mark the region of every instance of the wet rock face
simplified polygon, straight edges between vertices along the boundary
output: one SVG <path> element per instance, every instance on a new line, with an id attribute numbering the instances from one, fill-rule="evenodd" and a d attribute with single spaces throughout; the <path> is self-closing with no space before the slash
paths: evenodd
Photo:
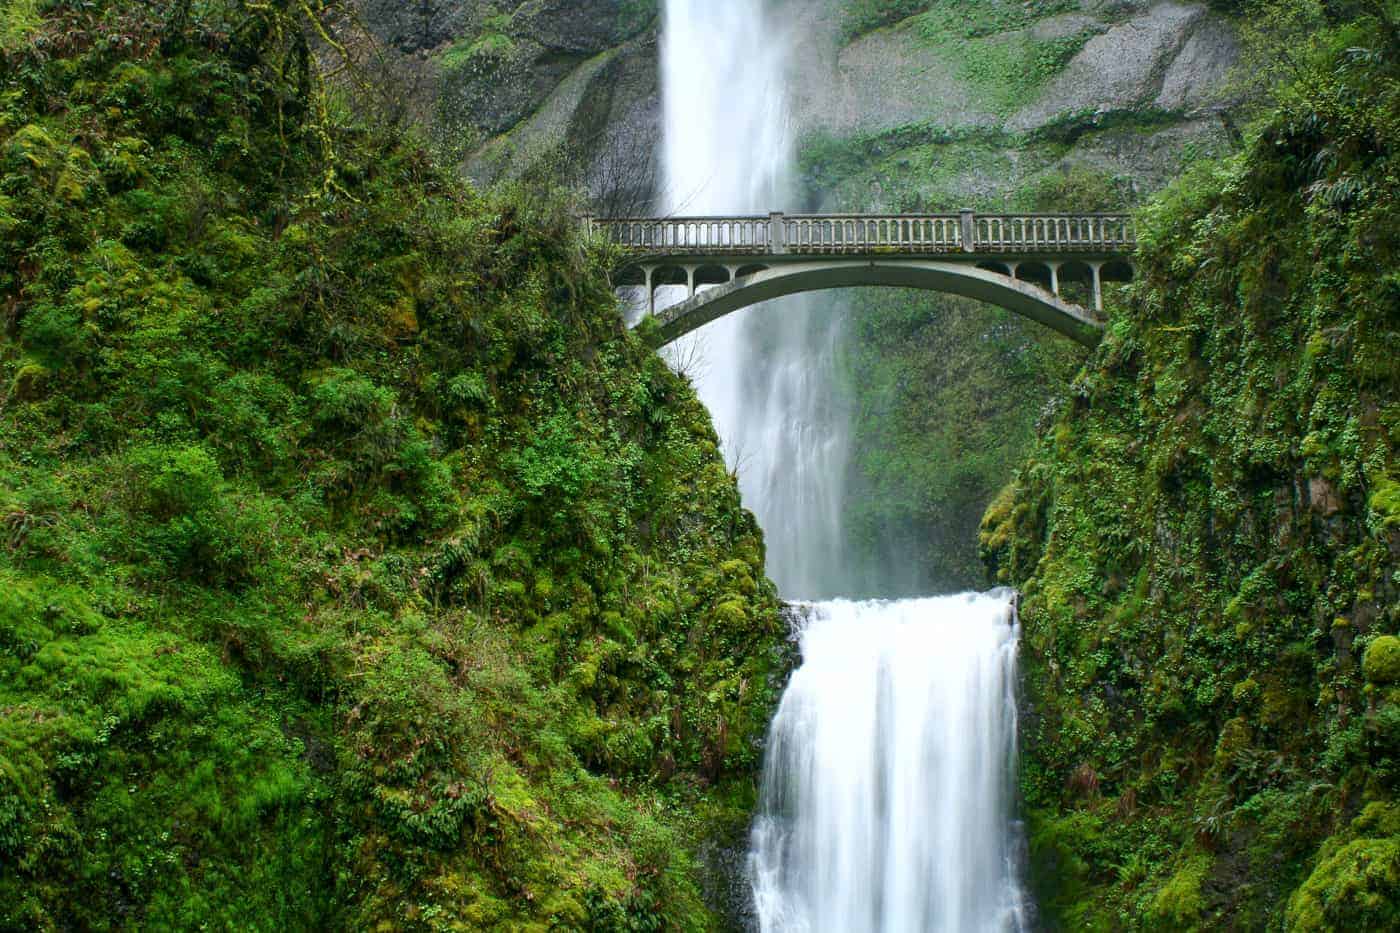
<path id="1" fill-rule="evenodd" d="M 949 60 L 941 49 L 930 47 L 909 31 L 878 31 L 858 38 L 840 52 L 836 65 L 836 82 L 816 80 L 807 85 L 800 106 L 801 121 L 841 135 L 875 132 L 929 119 L 932 114 L 945 124 L 974 127 L 990 127 L 1001 123 L 998 114 L 977 102 L 973 89 L 962 79 L 958 62 Z"/>
<path id="2" fill-rule="evenodd" d="M 582 63 L 582 55 L 552 50 L 532 40 L 522 39 L 493 41 L 488 37 L 469 48 L 463 55 L 449 59 L 451 63 L 444 69 L 440 93 L 439 113 L 456 118 L 489 136 L 500 134 L 514 127 L 536 110 L 560 82 Z"/>
<path id="3" fill-rule="evenodd" d="M 361 0 L 361 13 L 368 28 L 402 52 L 428 51 L 471 37 L 487 27 L 548 52 L 582 55 L 596 54 L 635 35 L 651 21 L 653 4 L 639 0 L 528 0 L 521 2 L 501 0 Z"/>
<path id="4" fill-rule="evenodd" d="M 1239 46 L 1233 31 L 1218 20 L 1208 19 L 1200 24 L 1191 34 L 1164 76 L 1160 93 L 1155 102 L 1157 107 L 1166 110 L 1188 110 L 1211 102 L 1239 56 Z"/>
<path id="5" fill-rule="evenodd" d="M 1238 54 L 1233 34 L 1223 20 L 1212 17 L 1201 4 L 1160 3 L 1090 39 L 1066 68 L 1048 84 L 1040 98 L 1009 120 L 1009 129 L 1023 131 L 1041 126 L 1068 112 L 1128 110 L 1150 105 L 1177 111 L 1205 103 L 1207 94 L 1220 84 Z"/>
<path id="6" fill-rule="evenodd" d="M 656 142 L 660 137 L 660 97 L 655 34 L 645 34 L 583 61 L 546 94 L 541 103 L 505 133 L 489 140 L 468 157 L 464 167 L 470 176 L 484 183 L 513 175 L 551 154 L 566 161 L 567 180 L 584 186 L 595 197 L 594 211 L 615 216 L 650 211 L 659 173 L 656 161 Z"/>
<path id="7" fill-rule="evenodd" d="M 593 55 L 613 47 L 637 34 L 652 19 L 646 5 L 630 0 L 532 0 L 519 6 L 513 18 L 513 29 L 549 50 L 586 55 Z"/>
<path id="8" fill-rule="evenodd" d="M 1028 22 L 973 43 L 938 41 L 938 31 L 958 29 L 945 22 L 917 19 L 865 33 L 844 44 L 840 37 L 840 13 L 805 17 L 800 30 L 811 37 L 799 69 L 797 110 L 800 124 L 840 136 L 880 132 L 918 122 L 934 122 L 946 127 L 1028 134 L 1073 114 L 1158 110 L 1191 114 L 1215 104 L 1214 96 L 1239 54 L 1232 24 L 1200 3 L 1084 2 L 1080 9 Z M 1083 36 L 1083 46 L 1028 99 L 1007 110 L 998 89 L 997 65 L 975 59 L 1018 56 L 1027 71 L 1033 71 L 1039 51 L 1054 43 L 1072 43 Z"/>
<path id="9" fill-rule="evenodd" d="M 562 83 L 590 60 L 617 47 L 645 31 L 655 18 L 655 3 L 650 0 L 432 0 L 361 0 L 361 15 L 370 30 L 402 54 L 426 59 L 436 66 L 434 111 L 442 124 L 479 134 L 483 140 L 511 130 L 535 113 Z"/>
<path id="10" fill-rule="evenodd" d="M 382 0 L 362 0 L 361 15 L 367 27 L 391 46 L 405 53 L 436 48 L 472 31 L 473 26 L 480 22 L 492 4 L 478 0 Z"/>
<path id="11" fill-rule="evenodd" d="M 700 848 L 699 857 L 701 868 L 701 894 L 705 901 L 724 923 L 726 929 L 737 931 L 755 931 L 759 929 L 758 920 L 748 868 L 749 837 L 746 830 L 734 832 L 725 837 L 709 840 Z"/>
<path id="12" fill-rule="evenodd" d="M 999 133 L 1012 140 L 1048 131 L 1074 140 L 1109 115 L 1159 114 L 1149 139 L 1087 139 L 1064 159 L 1135 180 L 1143 168 L 1145 187 L 1156 187 L 1161 171 L 1178 164 L 1179 147 L 1212 148 L 1219 141 L 1210 114 L 1221 107 L 1219 91 L 1239 53 L 1232 24 L 1197 1 L 1085 0 L 1074 10 L 1023 23 L 990 40 L 1028 51 L 1088 37 L 1058 72 L 1009 108 L 987 84 L 987 71 L 963 60 L 968 51 L 932 41 L 909 23 L 869 31 L 849 41 L 841 34 L 849 0 L 786 0 L 791 27 L 804 38 L 793 78 L 795 120 L 802 134 L 818 131 L 838 138 L 883 133 L 911 125 L 935 124 L 956 132 Z M 519 173 L 540 158 L 564 152 L 580 166 L 575 174 L 603 201 L 645 206 L 656 185 L 655 145 L 660 119 L 657 49 L 658 0 L 362 0 L 364 20 L 388 43 L 422 62 L 435 77 L 424 110 L 435 114 L 439 129 L 462 149 L 467 173 L 484 183 Z M 1024 177 L 999 166 L 990 180 L 969 177 L 967 197 Z M 1028 171 L 1044 170 L 1037 159 L 1029 161 Z"/>

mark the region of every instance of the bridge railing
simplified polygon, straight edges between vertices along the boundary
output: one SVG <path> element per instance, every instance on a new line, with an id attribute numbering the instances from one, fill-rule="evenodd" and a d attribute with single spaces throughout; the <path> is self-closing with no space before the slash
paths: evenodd
<path id="1" fill-rule="evenodd" d="M 1076 250 L 1100 250 L 1116 252 L 1131 250 L 1135 244 L 1135 234 L 1131 217 L 1127 215 L 1093 214 L 1011 214 L 1007 215 L 974 215 L 974 252 L 1030 252 Z"/>
<path id="2" fill-rule="evenodd" d="M 823 254 L 855 254 L 886 253 L 920 255 L 951 253 L 1029 253 L 1070 251 L 1127 252 L 1136 244 L 1132 218 L 1125 214 L 980 214 L 966 211 L 940 214 L 780 214 L 721 217 L 651 218 L 586 218 L 586 227 L 629 252 L 657 256 Z"/>
<path id="3" fill-rule="evenodd" d="M 669 219 L 646 218 L 588 219 L 590 229 L 629 251 L 667 254 L 723 253 L 766 254 L 770 252 L 773 231 L 770 216 L 745 216 L 741 217 L 693 217 Z"/>
<path id="4" fill-rule="evenodd" d="M 962 227 L 959 215 L 784 215 L 781 219 L 784 245 L 787 252 L 821 254 L 884 251 L 918 253 L 937 253 L 961 250 L 962 244 Z"/>

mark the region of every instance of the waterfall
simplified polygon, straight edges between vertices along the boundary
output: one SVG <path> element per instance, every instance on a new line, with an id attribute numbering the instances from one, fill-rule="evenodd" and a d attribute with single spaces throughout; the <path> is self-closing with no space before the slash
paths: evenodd
<path id="1" fill-rule="evenodd" d="M 728 463 L 737 471 L 743 499 L 764 530 L 768 548 L 768 573 L 784 594 L 812 598 L 842 593 L 848 584 L 842 559 L 840 510 L 849 449 L 845 410 L 839 400 L 835 357 L 839 320 L 826 302 L 797 296 L 727 316 L 673 346 L 669 357 L 694 377 L 698 393 L 712 414 Z M 662 35 L 663 139 L 663 199 L 668 213 L 677 215 L 760 214 L 791 207 L 793 146 L 787 90 L 794 37 L 780 11 L 758 0 L 666 0 Z"/>
<path id="2" fill-rule="evenodd" d="M 802 663 L 786 690 L 772 727 L 751 861 L 757 915 L 763 931 L 918 933 L 922 931 L 1015 931 L 1026 927 L 1016 851 L 1008 824 L 1013 788 L 1016 717 L 1014 697 L 1017 624 L 1009 592 L 878 602 L 833 601 L 812 606 L 801 639 Z"/>
<path id="3" fill-rule="evenodd" d="M 763 930 L 843 931 L 1017 930 L 1023 925 L 1011 820 L 1015 734 L 1014 675 L 1016 627 L 1009 593 L 883 602 L 812 602 L 802 640 L 803 664 L 793 677 L 771 729 L 761 812 L 755 821 L 750 869 L 758 921 Z M 849 451 L 848 416 L 838 381 L 839 314 L 830 303 L 796 296 L 722 318 L 667 350 L 673 365 L 690 375 L 714 419 L 728 463 L 738 474 L 741 494 L 766 534 L 768 573 L 786 598 L 829 599 L 861 588 L 844 553 L 840 513 Z M 793 209 L 793 132 L 789 91 L 795 45 L 793 0 L 664 0 L 661 48 L 664 125 L 662 152 L 664 206 L 671 215 L 757 214 Z M 659 305 L 685 296 L 658 292 Z"/>

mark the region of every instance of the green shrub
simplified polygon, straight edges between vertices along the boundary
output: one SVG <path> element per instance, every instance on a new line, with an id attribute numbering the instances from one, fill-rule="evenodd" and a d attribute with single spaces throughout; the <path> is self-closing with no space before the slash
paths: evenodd
<path id="1" fill-rule="evenodd" d="M 202 577 L 229 584 L 248 582 L 266 558 L 276 520 L 273 507 L 258 494 L 240 494 L 224 478 L 216 459 L 202 447 L 155 446 L 136 449 L 126 459 L 132 474 L 133 512 L 138 521 L 136 536 L 126 543 L 135 547 L 133 557 L 185 578 Z"/>
<path id="2" fill-rule="evenodd" d="M 1211 863 L 1210 857 L 1198 856 L 1189 860 L 1170 877 L 1157 891 L 1149 903 L 1145 919 L 1151 928 L 1188 930 L 1201 929 L 1205 907 L 1202 886 L 1210 871 Z"/>
<path id="3" fill-rule="evenodd" d="M 1367 648 L 1363 658 L 1363 672 L 1368 682 L 1378 684 L 1389 684 L 1400 683 L 1400 638 L 1388 634 L 1375 638 Z"/>
<path id="4" fill-rule="evenodd" d="M 1362 931 L 1389 931 L 1400 927 L 1400 837 L 1356 839 L 1325 853 L 1316 868 L 1288 903 L 1288 928 L 1304 933 L 1335 930 Z"/>

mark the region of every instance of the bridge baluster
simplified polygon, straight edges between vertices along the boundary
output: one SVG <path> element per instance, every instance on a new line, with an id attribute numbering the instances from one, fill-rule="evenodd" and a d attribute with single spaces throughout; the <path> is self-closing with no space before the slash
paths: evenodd
<path id="1" fill-rule="evenodd" d="M 585 232 L 631 252 L 670 253 L 680 258 L 730 253 L 751 254 L 825 254 L 898 253 L 924 255 L 964 251 L 999 253 L 1115 253 L 1132 249 L 1136 236 L 1130 216 L 1102 214 L 1008 214 L 976 215 L 969 212 L 965 215 L 943 214 L 917 215 L 867 214 L 788 216 L 777 212 L 763 217 L 631 218 L 580 218 Z"/>

